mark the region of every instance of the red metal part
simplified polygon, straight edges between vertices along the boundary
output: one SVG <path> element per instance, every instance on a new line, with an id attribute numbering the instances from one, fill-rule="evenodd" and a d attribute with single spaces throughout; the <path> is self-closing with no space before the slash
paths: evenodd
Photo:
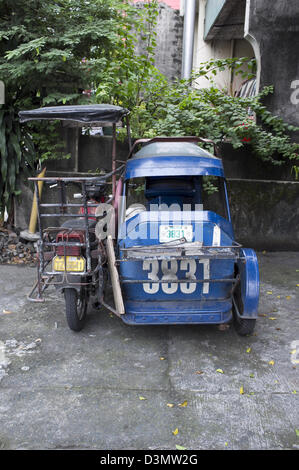
<path id="1" fill-rule="evenodd" d="M 76 243 L 84 243 L 85 239 L 84 232 L 82 231 L 62 231 L 57 234 L 56 238 L 56 242 L 59 243 L 63 242 L 67 243 L 71 242 Z M 56 255 L 61 256 L 80 256 L 81 252 L 81 247 L 79 246 L 57 246 L 56 249 Z"/>
<path id="2" fill-rule="evenodd" d="M 87 205 L 87 210 L 88 214 L 94 215 L 96 212 L 97 207 L 89 207 L 89 204 L 100 204 L 94 199 L 89 199 Z M 84 214 L 84 207 L 82 206 L 79 210 L 79 214 L 85 215 Z M 105 202 L 105 198 L 104 195 L 101 199 L 101 202 Z M 96 217 L 87 217 L 92 220 L 96 220 Z"/>

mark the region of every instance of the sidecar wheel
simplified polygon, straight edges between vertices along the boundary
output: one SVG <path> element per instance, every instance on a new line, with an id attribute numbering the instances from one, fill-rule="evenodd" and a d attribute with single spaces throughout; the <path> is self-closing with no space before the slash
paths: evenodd
<path id="1" fill-rule="evenodd" d="M 240 336 L 244 336 L 252 334 L 255 328 L 256 323 L 256 319 L 243 319 L 239 317 L 237 313 L 233 302 L 232 310 L 233 316 L 233 321 L 234 327 L 236 331 Z M 241 297 L 241 289 L 240 284 L 239 284 L 234 293 L 234 299 L 236 303 L 239 312 L 242 316 L 243 310 L 243 305 Z"/>
<path id="2" fill-rule="evenodd" d="M 256 320 L 254 319 L 239 319 L 234 318 L 234 327 L 236 331 L 240 336 L 244 336 L 252 334 L 255 328 Z"/>
<path id="3" fill-rule="evenodd" d="M 69 328 L 74 331 L 81 331 L 84 326 L 86 318 L 87 303 L 87 296 L 85 292 L 81 289 L 80 293 L 75 289 L 68 288 L 64 290 L 65 303 L 66 307 L 66 318 Z"/>

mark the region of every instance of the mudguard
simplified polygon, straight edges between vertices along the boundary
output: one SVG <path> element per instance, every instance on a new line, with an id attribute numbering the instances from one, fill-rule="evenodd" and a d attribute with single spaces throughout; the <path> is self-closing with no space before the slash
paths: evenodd
<path id="1" fill-rule="evenodd" d="M 69 288 L 76 289 L 79 293 L 81 288 L 80 282 L 82 282 L 82 280 L 81 276 L 77 275 L 68 274 L 67 276 L 67 280 L 64 281 L 66 282 L 62 282 L 63 278 L 61 275 L 56 276 L 57 283 L 54 284 L 55 288 L 58 292 L 63 292 L 65 288 L 66 289 Z"/>
<path id="2" fill-rule="evenodd" d="M 252 249 L 241 249 L 240 254 L 241 256 L 237 263 L 240 277 L 241 289 L 241 299 L 243 306 L 243 310 L 241 318 L 246 319 L 250 319 L 257 318 L 258 314 L 259 292 L 259 270 L 257 257 L 255 251 Z"/>

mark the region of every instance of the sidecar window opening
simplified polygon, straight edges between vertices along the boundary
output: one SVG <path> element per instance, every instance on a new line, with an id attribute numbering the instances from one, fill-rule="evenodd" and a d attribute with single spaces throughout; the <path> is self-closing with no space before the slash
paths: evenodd
<path id="1" fill-rule="evenodd" d="M 205 175 L 203 176 L 186 176 L 152 177 L 132 178 L 126 182 L 126 204 L 125 219 L 130 218 L 143 211 L 149 211 L 153 208 L 160 211 L 167 211 L 169 207 L 176 205 L 183 211 L 184 205 L 189 206 L 191 210 L 200 210 L 199 205 L 202 205 L 202 210 L 214 212 L 224 218 L 228 219 L 228 215 L 227 204 L 225 195 L 224 178 L 215 176 Z"/>
<path id="2" fill-rule="evenodd" d="M 227 203 L 225 189 L 225 179 L 222 177 L 207 175 L 203 175 L 205 176 L 200 176 L 201 200 L 201 204 L 203 205 L 203 211 L 208 211 L 213 212 L 222 217 L 228 220 L 229 219 L 228 212 L 229 214 Z"/>
<path id="3" fill-rule="evenodd" d="M 184 176 L 178 176 L 174 177 L 150 177 L 146 178 L 145 195 L 148 200 L 153 197 L 166 196 L 172 196 L 170 195 L 178 196 L 182 195 L 188 197 L 194 197 L 196 190 L 193 176 L 188 177 Z"/>
<path id="4" fill-rule="evenodd" d="M 148 204 L 145 195 L 145 180 L 144 176 L 139 178 L 133 178 L 128 180 L 125 184 L 125 211 L 124 216 L 126 220 L 133 217 L 139 213 L 148 210 L 147 208 Z"/>

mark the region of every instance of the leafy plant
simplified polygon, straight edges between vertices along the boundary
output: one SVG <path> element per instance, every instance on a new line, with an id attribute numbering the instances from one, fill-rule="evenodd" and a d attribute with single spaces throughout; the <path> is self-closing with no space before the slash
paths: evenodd
<path id="1" fill-rule="evenodd" d="M 213 59 L 200 65 L 188 80 L 177 80 L 170 84 L 165 76 L 154 66 L 154 59 L 156 40 L 155 28 L 158 9 L 158 1 L 145 2 L 144 8 L 138 11 L 137 26 L 134 31 L 129 25 L 123 30 L 120 49 L 116 61 L 106 65 L 102 70 L 102 78 L 97 87 L 96 97 L 97 101 L 107 101 L 127 107 L 131 112 L 130 116 L 132 133 L 135 138 L 150 138 L 156 136 L 172 136 L 193 135 L 212 139 L 218 146 L 223 142 L 230 142 L 235 149 L 249 144 L 253 153 L 264 161 L 268 161 L 275 165 L 280 165 L 290 160 L 298 161 L 299 145 L 292 141 L 290 133 L 299 129 L 286 123 L 282 119 L 272 114 L 263 103 L 265 97 L 274 91 L 272 87 L 265 87 L 257 96 L 244 98 L 229 95 L 229 90 L 221 90 L 215 86 L 215 75 L 226 69 L 231 69 L 235 75 L 241 74 L 242 78 L 251 79 L 256 75 L 256 60 L 251 58 L 239 58 Z M 135 47 L 138 37 L 145 41 L 144 52 L 138 57 L 135 52 Z M 200 89 L 196 88 L 197 79 L 204 76 L 211 86 Z M 248 114 L 249 109 L 255 114 L 256 120 Z M 213 151 L 210 145 L 205 145 L 209 150 Z M 119 137 L 126 135 L 120 132 Z"/>
<path id="2" fill-rule="evenodd" d="M 81 92 L 91 87 L 105 64 L 118 54 L 120 28 L 129 21 L 123 17 L 123 10 L 129 10 L 129 5 L 121 0 L 94 0 L 90 2 L 83 0 L 51 0 L 47 1 L 37 0 L 0 0 L 0 79 L 5 83 L 6 93 L 6 104 L 1 106 L 0 140 L 1 175 L 0 196 L 0 212 L 3 216 L 4 207 L 10 208 L 12 198 L 18 191 L 17 180 L 21 169 L 34 169 L 35 163 L 38 159 L 61 158 L 62 153 L 58 143 L 58 126 L 40 123 L 34 123 L 24 126 L 19 126 L 18 111 L 22 109 L 29 109 L 52 105 L 83 103 L 90 101 L 89 97 Z"/>
<path id="3" fill-rule="evenodd" d="M 6 207 L 9 213 L 11 208 L 12 196 L 17 195 L 21 192 L 16 187 L 16 180 L 20 171 L 28 172 L 28 167 L 33 164 L 34 154 L 31 137 L 25 131 L 22 135 L 19 123 L 15 118 L 15 113 L 14 108 L 10 107 L 5 109 L 0 109 L 0 144 L 1 166 L 0 191 L 1 198 L 0 201 L 0 219 L 3 221 L 4 212 Z"/>

